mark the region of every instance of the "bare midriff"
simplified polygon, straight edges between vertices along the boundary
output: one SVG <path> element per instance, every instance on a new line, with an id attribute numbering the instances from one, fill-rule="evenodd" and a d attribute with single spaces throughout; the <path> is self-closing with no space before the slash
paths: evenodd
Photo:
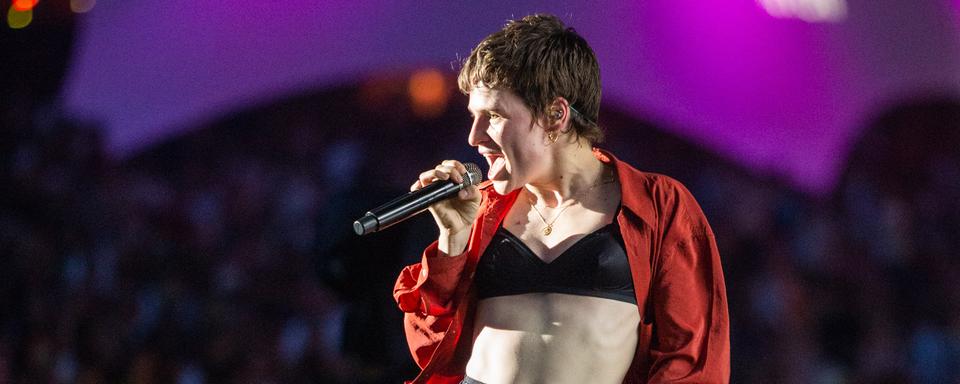
<path id="1" fill-rule="evenodd" d="M 479 301 L 475 319 L 473 351 L 466 368 L 467 376 L 487 384 L 556 383 L 578 383 L 617 384 L 621 383 L 633 359 L 637 343 L 637 331 L 640 320 L 639 310 L 635 304 L 598 297 L 553 293 L 529 293 L 487 298 Z"/>

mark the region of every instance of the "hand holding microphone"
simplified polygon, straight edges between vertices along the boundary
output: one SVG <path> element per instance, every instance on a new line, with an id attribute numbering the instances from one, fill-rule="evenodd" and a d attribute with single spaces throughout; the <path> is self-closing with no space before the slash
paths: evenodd
<path id="1" fill-rule="evenodd" d="M 478 185 L 483 175 L 477 166 L 471 163 L 463 164 L 455 160 L 446 160 L 435 168 L 421 173 L 417 181 L 411 187 L 411 192 L 370 211 L 352 224 L 355 232 L 359 235 L 379 231 L 428 209 L 433 216 L 440 230 L 440 250 L 448 254 L 459 254 L 465 248 L 469 233 L 478 212 L 480 200 Z"/>

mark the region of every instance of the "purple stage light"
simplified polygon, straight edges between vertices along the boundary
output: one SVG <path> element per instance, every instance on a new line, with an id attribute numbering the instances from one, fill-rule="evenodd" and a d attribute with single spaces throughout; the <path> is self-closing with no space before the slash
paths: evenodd
<path id="1" fill-rule="evenodd" d="M 829 192 L 864 121 L 892 101 L 932 90 L 955 95 L 960 87 L 960 43 L 948 4 L 937 0 L 906 2 L 893 0 L 783 0 L 776 3 L 776 9 L 801 18 L 809 12 L 844 8 L 846 17 L 831 23 L 808 23 L 798 19 L 770 17 L 772 0 L 749 2 L 679 0 L 578 2 L 559 5 L 544 1 L 493 2 L 477 8 L 468 3 L 448 2 L 412 7 L 398 2 L 376 1 L 356 3 L 298 0 L 276 3 L 233 0 L 212 2 L 172 0 L 161 2 L 103 2 L 81 17 L 83 26 L 64 93 L 65 107 L 73 115 L 103 121 L 112 154 L 120 157 L 206 121 L 243 108 L 309 90 L 361 81 L 372 74 L 428 67 L 445 68 L 508 19 L 536 12 L 555 13 L 576 29 L 593 45 L 601 64 L 605 105 L 617 107 L 694 141 L 760 173 L 778 176 L 815 195 Z"/>

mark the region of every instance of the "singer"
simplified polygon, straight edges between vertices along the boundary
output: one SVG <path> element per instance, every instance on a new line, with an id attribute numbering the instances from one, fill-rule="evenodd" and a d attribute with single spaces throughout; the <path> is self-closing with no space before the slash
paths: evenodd
<path id="1" fill-rule="evenodd" d="M 406 334 L 413 357 L 422 370 L 412 383 L 726 383 L 729 379 L 729 326 L 723 273 L 712 230 L 692 194 L 677 181 L 666 176 L 639 171 L 594 146 L 604 138 L 598 123 L 601 89 L 597 59 L 586 41 L 554 16 L 536 14 L 511 22 L 479 43 L 465 61 L 459 75 L 459 86 L 469 97 L 468 108 L 473 118 L 467 141 L 488 160 L 488 181 L 462 189 L 456 196 L 429 207 L 439 229 L 439 239 L 426 249 L 420 262 L 402 270 L 393 294 L 404 316 Z M 453 159 L 420 174 L 411 191 L 441 180 L 463 181 L 464 165 Z"/>

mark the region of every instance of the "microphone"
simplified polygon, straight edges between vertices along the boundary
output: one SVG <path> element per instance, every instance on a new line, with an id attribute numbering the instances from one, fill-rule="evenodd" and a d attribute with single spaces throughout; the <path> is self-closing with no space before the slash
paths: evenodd
<path id="1" fill-rule="evenodd" d="M 358 235 L 363 235 L 382 230 L 418 214 L 424 211 L 431 205 L 454 196 L 461 190 L 469 186 L 479 184 L 482 178 L 482 174 L 478 166 L 473 163 L 464 163 L 467 172 L 463 174 L 463 183 L 458 184 L 451 180 L 437 180 L 422 188 L 408 193 L 369 211 L 353 223 L 354 232 Z"/>

